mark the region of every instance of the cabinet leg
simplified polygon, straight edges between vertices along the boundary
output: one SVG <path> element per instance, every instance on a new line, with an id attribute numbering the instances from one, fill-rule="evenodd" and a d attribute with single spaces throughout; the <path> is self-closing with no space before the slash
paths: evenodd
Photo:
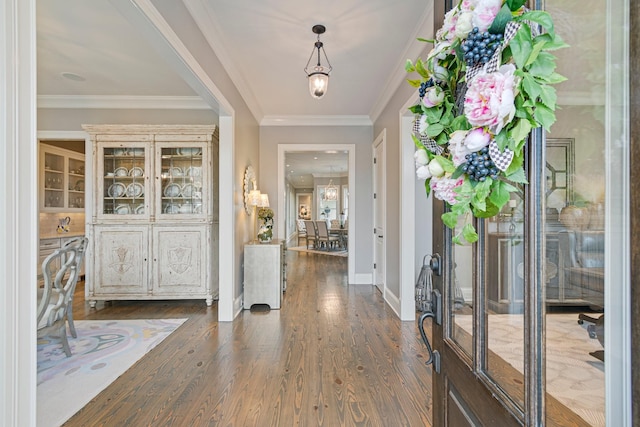
<path id="1" fill-rule="evenodd" d="M 96 306 L 97 301 L 95 300 L 90 300 L 89 302 L 90 308 L 95 308 Z"/>

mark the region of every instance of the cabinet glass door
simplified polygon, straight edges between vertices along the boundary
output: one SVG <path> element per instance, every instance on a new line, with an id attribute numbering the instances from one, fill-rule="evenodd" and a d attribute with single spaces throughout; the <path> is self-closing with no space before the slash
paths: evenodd
<path id="1" fill-rule="evenodd" d="M 64 208 L 64 156 L 46 152 L 44 155 L 44 208 Z"/>
<path id="2" fill-rule="evenodd" d="M 135 146 L 131 144 L 127 149 L 120 146 L 103 146 L 102 151 L 101 174 L 102 185 L 100 189 L 102 193 L 98 208 L 98 212 L 103 215 L 130 215 L 135 217 L 148 216 L 147 189 L 148 176 L 147 155 L 145 146 Z"/>
<path id="3" fill-rule="evenodd" d="M 68 184 L 68 208 L 78 208 L 83 209 L 85 202 L 85 171 L 84 160 L 69 158 L 67 174 Z"/>
<path id="4" fill-rule="evenodd" d="M 200 217 L 207 212 L 206 206 L 207 200 L 206 196 L 208 189 L 206 185 L 206 145 L 198 143 L 187 143 L 178 145 L 175 143 L 158 144 L 157 152 L 160 158 L 157 164 L 160 185 L 156 188 L 157 201 L 157 214 L 160 218 L 193 217 Z"/>

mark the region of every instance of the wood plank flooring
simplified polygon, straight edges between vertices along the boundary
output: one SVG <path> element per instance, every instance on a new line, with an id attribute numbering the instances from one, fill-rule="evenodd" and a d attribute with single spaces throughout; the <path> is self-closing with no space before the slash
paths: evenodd
<path id="1" fill-rule="evenodd" d="M 189 318 L 182 326 L 139 361 L 67 422 L 65 426 L 410 426 L 431 426 L 431 369 L 424 365 L 425 353 L 415 322 L 401 322 L 385 304 L 379 292 L 370 285 L 347 285 L 347 258 L 287 251 L 288 283 L 281 310 L 246 310 L 232 323 L 218 323 L 216 305 L 207 308 L 203 301 L 115 301 L 111 303 L 98 303 L 97 309 L 90 309 L 81 294 L 75 300 L 75 319 Z"/>

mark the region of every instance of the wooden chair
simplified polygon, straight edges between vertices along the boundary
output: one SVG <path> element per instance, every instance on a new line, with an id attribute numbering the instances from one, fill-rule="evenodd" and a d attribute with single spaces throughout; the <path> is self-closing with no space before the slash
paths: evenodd
<path id="1" fill-rule="evenodd" d="M 82 261 L 88 240 L 83 237 L 69 242 L 64 247 L 57 250 L 51 254 L 43 261 L 42 268 L 44 283 L 44 288 L 38 291 L 39 297 L 37 316 L 37 333 L 38 339 L 47 336 L 60 339 L 67 358 L 71 356 L 71 351 L 68 343 L 66 331 L 66 321 L 70 320 L 70 330 L 75 334 L 71 309 L 74 294 L 80 270 L 80 265 Z M 61 265 L 59 269 L 55 269 L 57 265 Z"/>
<path id="2" fill-rule="evenodd" d="M 315 248 L 316 247 L 317 239 L 317 229 L 314 221 L 306 220 L 304 221 L 306 232 L 306 247 L 308 250 L 309 246 L 309 241 L 313 242 L 313 247 Z"/>
<path id="3" fill-rule="evenodd" d="M 317 221 L 316 223 L 318 234 L 317 240 L 319 244 L 325 243 L 327 250 L 335 244 L 339 242 L 340 240 L 339 236 L 334 235 L 330 235 L 328 231 L 327 222 L 325 221 Z"/>

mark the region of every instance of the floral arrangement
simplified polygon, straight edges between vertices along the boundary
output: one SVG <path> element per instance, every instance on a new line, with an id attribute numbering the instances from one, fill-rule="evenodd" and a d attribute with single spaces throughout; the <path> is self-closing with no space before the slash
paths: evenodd
<path id="1" fill-rule="evenodd" d="M 416 175 L 425 181 L 426 192 L 446 202 L 450 208 L 441 216 L 445 225 L 455 230 L 460 221 L 466 223 L 454 237 L 454 242 L 461 243 L 461 237 L 469 243 L 477 241 L 478 236 L 469 216 L 484 218 L 495 216 L 510 199 L 512 192 L 520 191 L 527 182 L 524 167 L 524 147 L 531 129 L 542 127 L 548 131 L 555 120 L 557 93 L 552 85 L 564 81 L 564 77 L 555 72 L 555 56 L 550 52 L 567 46 L 555 32 L 553 22 L 549 14 L 543 11 L 529 11 L 524 6 L 525 0 L 462 0 L 444 16 L 444 26 L 437 31 L 435 40 L 418 39 L 435 45 L 425 60 L 407 61 L 406 72 L 418 72 L 420 78 L 408 82 L 418 89 L 419 101 L 409 109 L 416 115 L 413 138 L 417 149 L 415 153 Z"/>
<path id="2" fill-rule="evenodd" d="M 274 216 L 274 212 L 271 208 L 267 207 L 260 207 L 257 213 L 258 217 L 262 222 L 257 236 L 260 241 L 266 242 L 271 241 L 272 237 L 273 220 Z"/>

